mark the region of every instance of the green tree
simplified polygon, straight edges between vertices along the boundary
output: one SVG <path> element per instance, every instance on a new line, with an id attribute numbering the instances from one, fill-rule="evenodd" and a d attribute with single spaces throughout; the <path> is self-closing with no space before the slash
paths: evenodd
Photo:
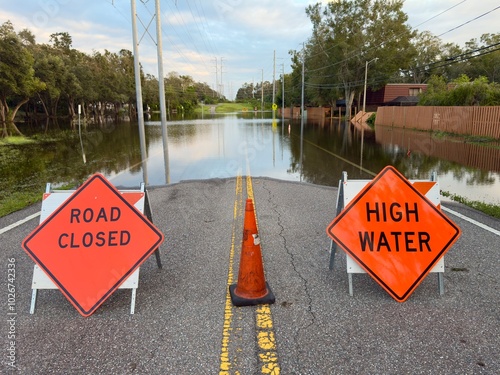
<path id="1" fill-rule="evenodd" d="M 442 44 L 440 39 L 432 34 L 428 31 L 420 32 L 413 38 L 413 43 L 416 53 L 415 57 L 410 61 L 409 68 L 407 72 L 407 81 L 414 83 L 425 83 L 430 77 L 434 63 L 441 59 L 442 49 Z"/>
<path id="2" fill-rule="evenodd" d="M 285 88 L 286 97 L 288 105 L 300 105 L 302 100 L 301 95 L 302 97 L 302 54 L 296 51 L 288 51 L 291 56 L 291 63 L 292 71 L 289 75 L 289 84 Z M 308 103 L 311 101 L 308 98 L 307 92 L 305 92 L 305 102 Z"/>
<path id="3" fill-rule="evenodd" d="M 242 102 L 250 100 L 254 98 L 254 84 L 252 83 L 247 83 L 245 82 L 238 90 L 236 96 L 236 101 L 240 101 Z"/>
<path id="4" fill-rule="evenodd" d="M 159 83 L 156 77 L 152 76 L 154 75 L 147 74 L 144 79 L 142 83 L 142 91 L 143 101 L 150 106 L 154 110 L 159 110 L 160 108 L 159 103 L 160 105 L 159 92 Z"/>
<path id="5" fill-rule="evenodd" d="M 500 33 L 496 34 L 483 34 L 479 41 L 473 39 L 466 44 L 466 51 L 468 59 L 468 64 L 465 73 L 472 78 L 477 78 L 484 75 L 490 82 L 496 82 L 500 81 Z"/>
<path id="6" fill-rule="evenodd" d="M 372 63 L 368 85 L 373 89 L 379 88 L 404 70 L 408 70 L 410 63 L 416 53 L 411 41 L 415 34 L 406 23 L 408 18 L 402 10 L 403 0 L 354 0 L 329 2 L 324 5 L 320 3 L 307 7 L 306 12 L 313 26 L 312 36 L 307 43 L 305 51 L 306 80 L 309 93 L 313 90 L 312 97 L 318 103 L 332 103 L 341 91 L 346 100 L 347 106 L 350 107 L 356 94 L 360 94 L 364 87 L 365 62 L 380 58 L 376 63 Z"/>
<path id="7" fill-rule="evenodd" d="M 292 82 L 292 78 L 291 74 L 286 74 L 280 78 L 276 85 L 277 87 L 276 102 L 280 108 L 282 102 L 284 97 L 284 104 L 286 108 L 293 104 L 291 94 L 293 91 Z M 283 79 L 284 81 L 284 93 L 283 90 Z"/>
<path id="8" fill-rule="evenodd" d="M 463 52 L 462 48 L 458 45 L 453 43 L 447 43 L 441 46 L 442 53 L 441 54 L 441 59 L 435 63 L 430 71 L 431 75 L 441 75 L 449 82 L 456 78 L 465 73 L 466 61 L 462 60 L 459 56 L 462 56 Z"/>
<path id="9" fill-rule="evenodd" d="M 13 132 L 20 134 L 21 133 L 14 123 L 14 119 L 19 108 L 28 101 L 31 96 L 44 88 L 44 84 L 35 76 L 33 67 L 34 61 L 33 57 L 20 38 L 15 32 L 11 22 L 7 21 L 0 26 L 0 122 L 2 125 L 2 137 L 8 136 Z M 8 106 L 10 100 L 15 103 L 12 109 Z"/>

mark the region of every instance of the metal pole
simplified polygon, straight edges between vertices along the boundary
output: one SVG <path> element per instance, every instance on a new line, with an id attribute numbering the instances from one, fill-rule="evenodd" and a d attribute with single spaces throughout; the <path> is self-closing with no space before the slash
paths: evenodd
<path id="1" fill-rule="evenodd" d="M 223 59 L 221 56 L 220 61 L 220 85 L 221 97 L 224 97 L 224 88 L 222 75 L 223 73 Z"/>
<path id="2" fill-rule="evenodd" d="M 137 32 L 136 15 L 136 0 L 131 0 L 132 30 L 133 28 L 133 43 L 134 65 L 136 96 L 139 131 L 140 144 L 144 183 L 148 186 L 147 168 L 147 164 L 146 162 L 147 158 L 145 136 L 144 119 L 142 95 L 142 90 L 141 86 L 139 57 Z"/>
<path id="3" fill-rule="evenodd" d="M 302 57 L 302 77 L 301 98 L 301 123 L 300 144 L 300 181 L 302 181 L 302 168 L 303 148 L 303 142 L 304 120 L 304 88 L 305 66 L 305 53 L 304 46 L 303 44 Z"/>
<path id="4" fill-rule="evenodd" d="M 363 105 L 362 111 L 364 116 L 366 104 L 366 99 L 367 81 L 367 74 L 368 64 L 374 61 L 378 60 L 378 57 L 375 58 L 369 61 L 366 61 L 365 66 L 365 73 L 364 86 Z"/>
<path id="5" fill-rule="evenodd" d="M 272 109 L 273 121 L 275 118 L 275 75 L 276 59 L 276 55 L 275 51 L 274 49 L 273 62 L 273 84 L 272 103 Z"/>
<path id="6" fill-rule="evenodd" d="M 284 88 L 284 78 L 285 80 L 284 71 L 284 62 L 282 65 L 282 124 L 284 121 L 284 101 L 285 103 L 284 96 L 285 95 Z"/>
<path id="7" fill-rule="evenodd" d="M 164 157 L 165 169 L 165 174 L 166 184 L 170 183 L 169 165 L 168 146 L 168 134 L 167 130 L 166 107 L 165 93 L 164 80 L 163 65 L 162 44 L 161 21 L 160 17 L 161 13 L 160 8 L 160 0 L 156 0 L 156 20 L 157 42 L 157 52 L 159 84 L 160 108 L 163 144 Z"/>
<path id="8" fill-rule="evenodd" d="M 263 69 L 261 69 L 262 74 L 261 81 L 261 117 L 263 117 L 263 113 L 264 109 L 263 107 L 264 105 L 264 101 L 263 84 Z"/>
<path id="9" fill-rule="evenodd" d="M 304 121 L 303 123 L 304 115 L 304 85 L 305 69 L 305 65 L 304 61 L 305 59 L 304 52 L 304 48 L 303 50 L 303 54 L 302 59 L 303 57 L 302 66 L 302 77 L 301 96 L 301 138 L 303 134 L 303 129 Z"/>
<path id="10" fill-rule="evenodd" d="M 80 141 L 82 153 L 83 161 L 85 165 L 86 163 L 86 155 L 85 155 L 83 143 L 81 131 L 81 124 L 80 120 L 81 110 L 81 104 L 78 104 L 78 117 L 79 135 Z"/>
<path id="11" fill-rule="evenodd" d="M 366 61 L 365 64 L 365 70 L 364 87 L 363 104 L 363 109 L 362 107 L 363 114 L 364 116 L 366 104 L 366 99 L 367 81 L 367 77 L 368 61 Z"/>

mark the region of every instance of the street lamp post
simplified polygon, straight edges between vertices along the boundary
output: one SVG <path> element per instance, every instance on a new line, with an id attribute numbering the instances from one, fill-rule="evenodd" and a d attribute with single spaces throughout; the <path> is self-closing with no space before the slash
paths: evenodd
<path id="1" fill-rule="evenodd" d="M 363 114 L 364 116 L 366 105 L 366 99 L 367 81 L 367 76 L 368 64 L 374 61 L 378 60 L 378 57 L 375 58 L 369 61 L 366 61 L 365 66 L 365 76 L 364 85 L 363 104 Z"/>

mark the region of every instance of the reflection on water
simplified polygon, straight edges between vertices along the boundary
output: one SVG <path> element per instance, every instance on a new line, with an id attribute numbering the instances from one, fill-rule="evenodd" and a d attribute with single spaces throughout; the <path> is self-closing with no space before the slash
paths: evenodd
<path id="1" fill-rule="evenodd" d="M 500 204 L 500 149 L 437 139 L 428 133 L 381 127 L 376 132 L 359 130 L 336 120 L 324 122 L 311 120 L 305 125 L 302 143 L 300 136 L 300 121 L 273 121 L 257 113 L 249 112 L 229 115 L 213 115 L 208 118 L 168 122 L 168 158 L 164 157 L 161 126 L 160 122 L 146 122 L 147 176 L 150 185 L 159 185 L 184 180 L 235 177 L 238 173 L 333 186 L 337 186 L 342 172 L 346 171 L 350 179 L 370 179 L 387 165 L 393 165 L 409 179 L 428 179 L 433 170 L 437 172 L 441 189 L 474 200 Z M 144 180 L 137 125 L 119 124 L 91 130 L 85 129 L 82 134 L 87 164 L 83 163 L 79 138 L 62 142 L 9 148 L 9 160 L 0 164 L 0 187 L 2 191 L 17 185 L 39 184 L 43 192 L 44 182 L 79 184 L 91 173 L 101 172 L 118 186 L 137 186 Z"/>

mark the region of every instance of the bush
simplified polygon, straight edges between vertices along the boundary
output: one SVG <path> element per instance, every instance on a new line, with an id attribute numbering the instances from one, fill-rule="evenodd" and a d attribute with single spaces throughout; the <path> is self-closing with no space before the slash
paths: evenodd
<path id="1" fill-rule="evenodd" d="M 449 85 L 446 84 L 443 77 L 434 76 L 430 78 L 427 91 L 421 94 L 419 98 L 419 105 L 432 106 L 493 106 L 500 105 L 500 86 L 496 83 L 489 83 L 486 77 L 480 77 L 471 82 L 467 75 L 462 75 Z"/>

